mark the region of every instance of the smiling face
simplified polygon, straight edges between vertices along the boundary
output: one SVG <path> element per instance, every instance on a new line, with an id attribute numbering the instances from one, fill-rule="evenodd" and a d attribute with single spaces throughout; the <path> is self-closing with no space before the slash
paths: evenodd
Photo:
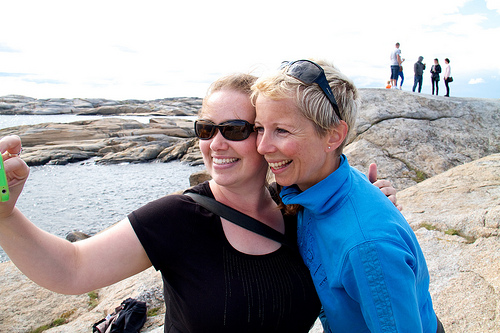
<path id="1" fill-rule="evenodd" d="M 334 152 L 342 140 L 333 143 L 331 133 L 321 137 L 315 129 L 314 124 L 301 114 L 292 98 L 287 98 L 276 100 L 268 98 L 263 95 L 259 95 L 256 100 L 257 116 L 255 122 L 257 133 L 257 149 L 266 159 L 279 184 L 285 186 L 297 184 L 301 190 L 305 190 L 327 177 L 331 173 L 338 168 L 338 155 L 336 159 Z"/>
<path id="2" fill-rule="evenodd" d="M 256 147 L 256 134 L 252 133 L 247 139 L 240 141 L 233 141 L 225 139 L 217 129 L 216 133 L 210 140 L 200 140 L 200 147 L 206 168 L 216 183 L 223 186 L 242 186 L 250 184 L 264 185 L 267 168 L 267 164 L 262 155 L 258 154 Z M 255 115 L 255 109 L 251 103 L 248 95 L 233 90 L 223 89 L 212 94 L 205 100 L 202 113 L 201 118 L 209 120 L 217 124 L 230 120 L 237 119 L 245 120 L 252 124 L 254 123 Z"/>

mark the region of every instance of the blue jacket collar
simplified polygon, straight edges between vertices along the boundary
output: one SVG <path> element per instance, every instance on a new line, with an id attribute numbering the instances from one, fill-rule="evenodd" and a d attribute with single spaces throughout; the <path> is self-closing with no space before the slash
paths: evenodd
<path id="1" fill-rule="evenodd" d="M 329 214 L 332 210 L 337 209 L 344 199 L 349 191 L 350 186 L 344 186 L 349 179 L 350 175 L 350 167 L 345 155 L 341 155 L 340 167 L 323 180 L 303 192 L 295 185 L 283 187 L 280 195 L 284 204 L 298 204 L 302 206 L 313 215 L 319 218 L 325 214 Z"/>

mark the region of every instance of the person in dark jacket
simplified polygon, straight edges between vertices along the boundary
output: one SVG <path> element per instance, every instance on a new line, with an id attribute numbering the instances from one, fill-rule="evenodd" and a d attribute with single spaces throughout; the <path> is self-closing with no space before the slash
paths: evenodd
<path id="1" fill-rule="evenodd" d="M 438 93 L 438 83 L 440 79 L 441 67 L 437 58 L 435 59 L 434 60 L 434 64 L 431 68 L 430 73 L 431 71 L 432 94 L 433 96 L 435 91 L 437 97 Z"/>
<path id="2" fill-rule="evenodd" d="M 414 84 L 412 90 L 414 93 L 415 91 L 418 83 L 418 93 L 420 93 L 422 88 L 423 78 L 423 73 L 426 68 L 426 64 L 422 63 L 423 57 L 419 56 L 418 60 L 414 65 Z"/>

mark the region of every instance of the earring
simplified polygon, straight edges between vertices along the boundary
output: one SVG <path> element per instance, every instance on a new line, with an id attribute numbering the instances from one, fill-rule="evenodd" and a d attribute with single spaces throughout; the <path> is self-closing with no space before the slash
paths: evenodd
<path id="1" fill-rule="evenodd" d="M 328 149 L 331 149 L 330 145 L 329 147 L 328 145 Z"/>

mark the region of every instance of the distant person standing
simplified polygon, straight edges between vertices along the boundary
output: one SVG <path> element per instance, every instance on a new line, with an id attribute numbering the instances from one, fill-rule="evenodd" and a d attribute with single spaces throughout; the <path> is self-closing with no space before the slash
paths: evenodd
<path id="1" fill-rule="evenodd" d="M 431 71 L 432 94 L 433 96 L 435 91 L 437 97 L 438 93 L 438 83 L 440 79 L 441 67 L 437 58 L 435 59 L 434 60 L 434 64 L 431 68 L 430 73 Z"/>
<path id="2" fill-rule="evenodd" d="M 415 91 L 418 83 L 418 93 L 420 93 L 422 88 L 423 78 L 423 73 L 426 68 L 426 64 L 422 63 L 423 57 L 419 56 L 418 60 L 414 65 L 414 84 L 412 90 L 414 93 Z"/>
<path id="3" fill-rule="evenodd" d="M 392 87 L 397 89 L 397 80 L 399 73 L 399 68 L 402 61 L 401 60 L 401 50 L 399 49 L 400 45 L 400 43 L 396 43 L 395 45 L 395 49 L 391 52 L 390 58 L 391 64 L 391 76 L 390 78 Z"/>
<path id="4" fill-rule="evenodd" d="M 405 60 L 405 58 L 401 58 L 401 62 L 399 66 L 399 70 L 398 75 L 401 79 L 399 86 L 399 89 L 402 90 L 402 85 L 404 81 L 404 77 L 402 64 Z M 399 79 L 396 79 L 396 88 L 397 86 L 397 80 Z"/>
<path id="5" fill-rule="evenodd" d="M 449 83 L 453 80 L 451 76 L 451 69 L 450 64 L 449 66 L 450 61 L 447 57 L 445 60 L 445 62 L 446 66 L 444 71 L 444 75 L 443 76 L 446 89 L 446 93 L 445 97 L 449 97 Z"/>

